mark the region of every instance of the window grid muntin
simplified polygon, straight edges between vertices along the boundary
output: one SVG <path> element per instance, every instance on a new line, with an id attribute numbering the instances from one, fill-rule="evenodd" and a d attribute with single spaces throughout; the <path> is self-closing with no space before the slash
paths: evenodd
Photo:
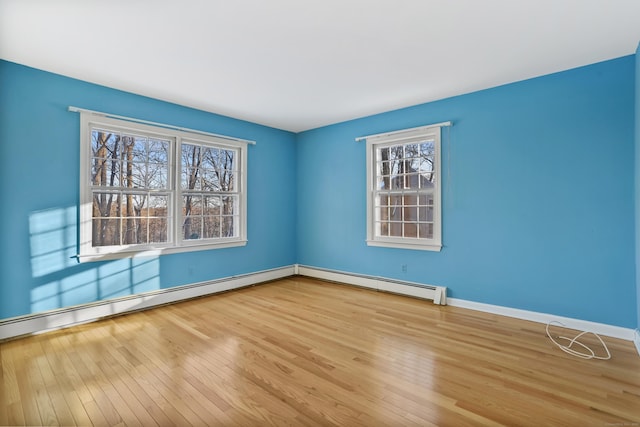
<path id="1" fill-rule="evenodd" d="M 129 122 L 115 118 L 96 116 L 90 113 L 81 113 L 81 174 L 86 180 L 82 179 L 80 183 L 81 204 L 80 209 L 80 259 L 90 260 L 120 258 L 134 252 L 159 249 L 164 253 L 179 252 L 209 248 L 240 246 L 246 244 L 246 208 L 245 175 L 247 142 L 235 139 L 212 135 L 200 135 L 181 130 L 172 129 L 165 133 L 166 129 L 158 126 Z M 167 212 L 167 243 L 153 243 L 148 245 L 92 246 L 92 225 L 93 177 L 95 152 L 91 133 L 93 129 L 124 133 L 148 138 L 150 144 L 162 140 L 170 140 L 168 159 L 169 166 L 167 180 L 161 179 L 162 185 L 167 185 L 171 200 Z M 180 217 L 179 204 L 180 198 L 179 177 L 180 161 L 177 154 L 181 139 L 196 141 L 200 140 L 222 149 L 235 150 L 236 155 L 235 168 L 235 193 L 238 197 L 238 206 L 233 216 L 232 227 L 234 237 L 223 239 L 206 239 L 202 241 L 184 241 L 180 239 L 180 227 L 178 221 Z M 97 186 L 99 191 L 109 191 L 128 190 L 122 179 L 123 186 Z M 148 163 L 155 163 L 150 153 Z"/>
<path id="2" fill-rule="evenodd" d="M 92 169 L 90 185 L 95 186 L 97 174 L 96 169 L 98 162 L 102 161 L 107 170 L 112 172 L 114 183 L 107 183 L 101 182 L 99 186 L 118 187 L 125 188 L 125 171 L 124 162 L 131 163 L 133 169 L 140 171 L 142 166 L 143 172 L 139 174 L 145 177 L 149 177 L 152 164 L 155 173 L 160 174 L 160 180 L 164 185 L 147 185 L 143 182 L 137 180 L 135 188 L 169 189 L 170 183 L 169 177 L 170 149 L 172 142 L 170 138 L 146 135 L 134 132 L 128 132 L 115 128 L 110 130 L 105 127 L 91 127 L 91 165 Z M 111 146 L 111 156 L 105 156 L 95 155 L 101 150 L 95 145 L 98 135 L 106 133 L 110 134 L 106 142 L 111 142 L 110 146 L 105 145 L 106 152 Z M 125 158 L 124 145 L 132 138 L 132 156 L 130 160 Z M 164 163 L 155 157 L 160 151 L 148 149 L 164 146 Z M 139 160 L 141 145 L 144 145 L 144 160 Z M 146 182 L 157 181 L 158 178 L 153 177 Z M 116 172 L 113 171 L 115 165 Z"/>
<path id="3" fill-rule="evenodd" d="M 180 178 L 179 187 L 181 195 L 180 213 L 181 229 L 180 237 L 184 241 L 195 242 L 216 239 L 222 240 L 238 238 L 241 232 L 241 185 L 239 163 L 241 159 L 241 148 L 231 147 L 186 139 L 180 142 Z M 203 209 L 187 212 L 188 203 L 206 200 L 210 197 L 217 197 L 220 201 L 220 208 L 217 213 L 205 215 Z M 216 186 L 207 184 L 202 176 L 191 179 L 186 179 L 190 173 L 201 170 L 205 173 L 212 172 L 217 176 L 218 190 L 212 190 L 206 191 L 206 187 L 216 188 Z M 207 157 L 211 160 L 225 158 L 224 164 L 217 168 L 213 163 L 208 167 L 201 168 L 202 163 Z M 185 157 L 185 147 L 190 147 L 194 150 Z M 195 165 L 188 162 L 199 162 Z"/>
<path id="4" fill-rule="evenodd" d="M 367 244 L 373 246 L 381 246 L 414 249 L 433 250 L 438 251 L 442 248 L 441 239 L 441 184 L 440 169 L 441 125 L 435 125 L 398 131 L 366 137 L 367 143 L 367 172 L 369 187 L 367 198 Z M 386 173 L 381 173 L 383 168 L 381 162 L 390 159 L 382 158 L 380 149 L 396 146 L 404 146 L 397 156 L 387 156 L 392 160 L 411 158 L 406 153 L 405 147 L 411 144 L 425 143 L 429 145 L 422 145 L 422 154 L 428 154 L 430 161 L 417 165 L 413 164 L 413 168 L 423 173 L 423 178 L 417 180 L 413 178 L 414 187 L 422 187 L 421 182 L 425 179 L 434 183 L 433 190 L 429 189 L 429 198 L 434 200 L 427 203 L 420 199 L 422 207 L 417 212 L 418 232 L 406 237 L 408 232 L 404 229 L 396 234 L 401 237 L 389 236 L 380 224 L 389 223 L 389 218 L 381 218 L 380 206 L 382 201 L 378 196 L 385 194 L 386 190 L 393 190 L 401 192 L 407 190 L 415 194 L 415 189 L 405 189 L 406 185 L 396 185 L 392 188 L 385 188 L 381 175 L 389 177 L 387 184 L 399 172 L 397 163 L 395 167 L 388 167 Z M 423 194 L 419 198 L 427 196 Z"/>
<path id="5" fill-rule="evenodd" d="M 172 216 L 170 186 L 171 145 L 174 140 L 168 136 L 129 130 L 118 126 L 109 126 L 89 125 L 91 149 L 90 156 L 91 177 L 90 186 L 92 209 L 91 222 L 92 232 L 91 247 L 131 247 L 168 244 L 173 241 L 170 226 Z M 154 197 L 166 197 L 165 215 L 150 215 L 148 202 Z M 97 165 L 102 162 L 101 171 L 110 176 L 106 183 L 103 179 L 97 180 Z M 109 195 L 108 206 L 101 206 L 96 200 L 99 195 Z M 137 196 L 143 198 L 143 203 L 132 206 L 128 202 Z M 151 168 L 158 174 L 163 185 L 157 185 L 157 178 L 150 178 Z M 96 142 L 100 134 L 108 134 L 108 137 L 101 146 Z M 164 162 L 158 160 L 158 147 L 164 147 Z M 150 234 L 151 223 L 164 225 L 154 227 L 155 235 Z M 107 155 L 99 155 L 103 146 Z M 110 228 L 112 236 L 105 234 Z M 134 175 L 137 170 L 138 180 Z M 146 215 L 141 214 L 146 210 Z"/>
<path id="6" fill-rule="evenodd" d="M 435 160 L 435 138 L 428 136 L 416 141 L 402 143 L 394 142 L 375 145 L 374 152 L 375 173 L 374 198 L 374 229 L 375 237 L 385 237 L 422 240 L 433 240 L 433 220 L 420 220 L 420 208 L 426 211 L 434 209 L 433 185 L 429 186 L 435 179 L 436 173 Z M 380 202 L 385 198 L 390 202 L 386 205 Z"/>

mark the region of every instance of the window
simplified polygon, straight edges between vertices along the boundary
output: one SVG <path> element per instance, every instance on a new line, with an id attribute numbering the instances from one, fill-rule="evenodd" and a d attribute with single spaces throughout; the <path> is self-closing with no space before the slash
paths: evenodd
<path id="1" fill-rule="evenodd" d="M 440 124 L 366 137 L 367 145 L 367 180 L 368 184 L 367 203 L 367 245 L 380 246 L 437 251 L 441 250 L 441 215 Z"/>
<path id="2" fill-rule="evenodd" d="M 166 253 L 246 245 L 246 142 L 210 135 L 143 124 L 81 112 L 80 217 L 80 260 L 126 257 L 145 250 Z"/>

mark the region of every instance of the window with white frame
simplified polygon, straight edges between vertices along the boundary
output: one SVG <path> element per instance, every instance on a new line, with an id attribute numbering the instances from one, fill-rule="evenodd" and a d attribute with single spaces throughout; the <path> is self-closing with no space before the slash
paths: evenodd
<path id="1" fill-rule="evenodd" d="M 400 248 L 438 251 L 442 248 L 441 229 L 441 170 L 440 163 L 441 125 L 434 125 L 365 137 L 367 144 L 367 244 L 371 246 L 382 246 Z"/>
<path id="2" fill-rule="evenodd" d="M 147 251 L 167 253 L 246 245 L 246 167 L 247 145 L 245 141 L 133 122 L 81 112 L 80 215 L 80 260 L 119 258 Z"/>

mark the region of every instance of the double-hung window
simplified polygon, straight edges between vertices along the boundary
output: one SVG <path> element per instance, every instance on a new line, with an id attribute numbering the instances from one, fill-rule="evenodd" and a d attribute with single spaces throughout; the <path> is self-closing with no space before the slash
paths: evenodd
<path id="1" fill-rule="evenodd" d="M 400 248 L 438 251 L 442 248 L 441 229 L 441 172 L 440 161 L 441 129 L 440 125 L 435 125 L 364 137 L 367 142 L 367 244 L 371 246 L 382 246 Z"/>
<path id="2" fill-rule="evenodd" d="M 245 141 L 127 121 L 81 112 L 80 211 L 80 260 L 127 257 L 142 252 L 168 253 L 245 245 L 246 241 L 246 179 L 247 145 Z"/>

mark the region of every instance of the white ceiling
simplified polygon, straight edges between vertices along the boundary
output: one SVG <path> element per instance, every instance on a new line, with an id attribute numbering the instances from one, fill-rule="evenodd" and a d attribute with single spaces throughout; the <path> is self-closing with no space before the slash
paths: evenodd
<path id="1" fill-rule="evenodd" d="M 0 0 L 0 55 L 2 59 L 150 97 L 296 132 L 342 121 L 504 84 L 634 53 L 640 39 L 640 0 L 186 0 Z"/>

